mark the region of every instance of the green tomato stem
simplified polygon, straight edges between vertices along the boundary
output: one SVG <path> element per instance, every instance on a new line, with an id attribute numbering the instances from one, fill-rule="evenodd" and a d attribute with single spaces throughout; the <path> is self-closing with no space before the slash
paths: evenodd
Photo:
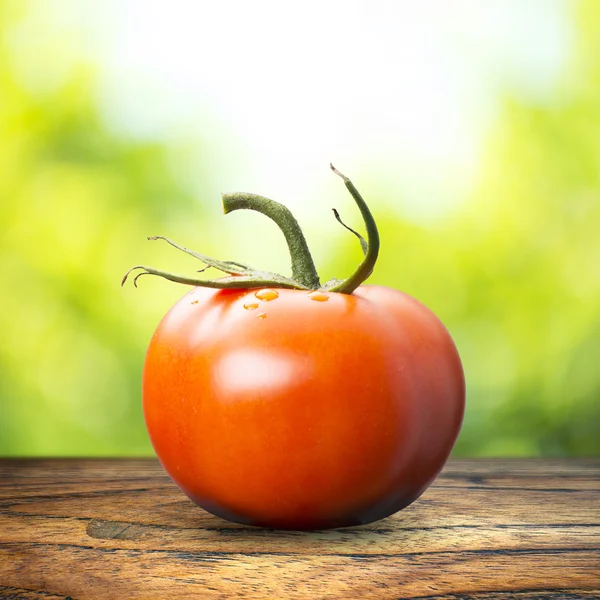
<path id="1" fill-rule="evenodd" d="M 348 278 L 340 282 L 335 282 L 328 290 L 336 292 L 350 294 L 366 280 L 371 275 L 378 257 L 380 246 L 380 239 L 376 223 L 366 203 L 350 179 L 337 170 L 331 163 L 330 168 L 339 176 L 342 178 L 346 186 L 356 203 L 360 211 L 364 221 L 367 232 L 367 249 L 363 260 L 353 274 Z"/>
<path id="2" fill-rule="evenodd" d="M 231 275 L 238 274 L 244 274 L 253 270 L 250 267 L 233 261 L 220 261 L 188 249 L 163 236 L 151 236 L 147 239 L 151 241 L 158 240 L 162 240 L 179 250 L 192 256 L 203 262 L 206 266 L 202 271 L 211 267 Z"/>
<path id="3" fill-rule="evenodd" d="M 222 194 L 223 209 L 225 214 L 242 209 L 253 210 L 266 216 L 276 223 L 283 233 L 289 249 L 291 259 L 292 279 L 304 286 L 311 289 L 320 289 L 320 280 L 304 235 L 297 221 L 288 208 L 279 203 L 265 197 L 254 194 L 236 192 L 238 193 Z"/>
<path id="4" fill-rule="evenodd" d="M 331 169 L 342 178 L 361 212 L 367 231 L 367 240 L 344 223 L 334 209 L 335 218 L 345 227 L 358 237 L 364 254 L 364 259 L 352 275 L 344 280 L 332 280 L 322 286 L 302 230 L 294 217 L 286 207 L 272 200 L 255 194 L 241 193 L 224 194 L 222 198 L 224 214 L 243 209 L 253 210 L 267 216 L 279 226 L 287 242 L 291 259 L 292 277 L 288 278 L 277 274 L 253 269 L 242 263 L 231 261 L 221 261 L 188 249 L 165 237 L 152 235 L 148 240 L 162 240 L 179 250 L 199 260 L 207 266 L 199 272 L 211 267 L 224 272 L 227 276 L 217 279 L 200 279 L 172 273 L 141 265 L 135 266 L 126 273 L 122 281 L 123 286 L 132 271 L 139 270 L 133 280 L 134 286 L 141 275 L 154 275 L 178 283 L 200 287 L 223 289 L 250 289 L 262 287 L 274 287 L 303 290 L 314 290 L 321 289 L 351 295 L 355 289 L 367 279 L 372 272 L 378 256 L 380 243 L 378 231 L 373 217 L 365 201 L 350 180 L 331 165 Z"/>
<path id="5" fill-rule="evenodd" d="M 356 236 L 360 242 L 361 248 L 363 252 L 363 256 L 366 256 L 368 249 L 368 243 L 357 231 L 353 229 L 343 222 L 341 218 L 337 209 L 333 208 L 332 210 L 337 221 L 345 228 Z"/>
<path id="6" fill-rule="evenodd" d="M 308 289 L 297 282 L 273 273 L 265 272 L 252 271 L 247 274 L 239 275 L 231 275 L 216 279 L 205 280 L 192 278 L 164 271 L 141 265 L 130 268 L 122 279 L 121 285 L 124 285 L 132 271 L 141 270 L 133 279 L 134 286 L 137 287 L 137 280 L 144 275 L 154 275 L 173 282 L 200 287 L 219 289 L 249 289 L 263 287 L 272 287 L 294 289 Z"/>

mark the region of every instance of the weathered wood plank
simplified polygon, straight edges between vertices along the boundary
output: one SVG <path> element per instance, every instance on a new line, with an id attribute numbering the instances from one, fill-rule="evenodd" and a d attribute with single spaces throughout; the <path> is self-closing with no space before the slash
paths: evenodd
<path id="1" fill-rule="evenodd" d="M 139 549 L 141 544 L 145 550 L 165 550 L 181 552 L 194 552 L 201 548 L 203 552 L 270 554 L 292 553 L 305 555 L 327 553 L 334 555 L 380 555 L 394 553 L 406 555 L 463 551 L 490 551 L 500 548 L 507 551 L 583 549 L 600 549 L 600 525 L 558 527 L 554 525 L 455 526 L 405 529 L 390 527 L 371 530 L 367 529 L 337 530 L 308 533 L 280 532 L 220 527 L 215 529 L 169 527 L 165 525 L 143 525 L 127 522 L 65 518 L 54 518 L 45 523 L 37 516 L 8 516 L 2 520 L 2 539 L 16 541 L 23 544 L 50 544 L 75 545 L 103 549 Z"/>
<path id="2" fill-rule="evenodd" d="M 447 553 L 405 556 L 401 555 L 353 556 L 300 556 L 293 554 L 170 553 L 161 551 L 126 550 L 100 550 L 84 546 L 1 544 L 0 549 L 0 576 L 5 584 L 17 586 L 27 582 L 27 587 L 83 598 L 89 597 L 92 589 L 94 598 L 107 599 L 130 597 L 186 598 L 198 596 L 208 598 L 389 598 L 428 596 L 434 594 L 476 594 L 480 592 L 575 588 L 600 589 L 600 581 L 592 582 L 593 572 L 600 563 L 600 551 L 562 551 L 515 553 L 503 551 Z"/>
<path id="3" fill-rule="evenodd" d="M 0 597 L 9 598 L 219 598 L 448 598 L 600 598 L 600 460 L 554 461 L 451 461 L 436 483 L 416 503 L 388 519 L 363 527 L 307 533 L 264 530 L 228 523 L 204 512 L 184 497 L 154 460 L 65 460 L 0 460 Z"/>

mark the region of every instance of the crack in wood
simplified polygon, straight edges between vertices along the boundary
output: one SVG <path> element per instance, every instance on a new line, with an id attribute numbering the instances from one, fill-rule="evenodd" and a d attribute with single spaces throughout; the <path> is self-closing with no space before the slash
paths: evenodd
<path id="1" fill-rule="evenodd" d="M 13 546 L 28 547 L 55 547 L 60 549 L 71 548 L 108 553 L 161 554 L 170 555 L 191 560 L 200 559 L 207 557 L 221 557 L 226 558 L 276 556 L 305 558 L 306 554 L 290 551 L 232 551 L 200 550 L 196 553 L 181 550 L 148 548 L 141 549 L 119 548 L 109 548 L 78 544 L 39 542 L 6 542 L 0 541 L 0 548 Z M 510 556 L 529 555 L 540 556 L 570 554 L 598 554 L 600 561 L 600 547 L 596 548 L 564 548 L 558 547 L 556 548 L 531 548 L 462 550 L 459 556 L 464 557 L 489 556 Z M 366 561 L 377 561 L 394 558 L 407 558 L 423 556 L 456 557 L 457 553 L 447 550 L 442 551 L 402 552 L 388 553 L 384 552 L 360 553 L 322 552 L 318 556 L 358 559 Z"/>

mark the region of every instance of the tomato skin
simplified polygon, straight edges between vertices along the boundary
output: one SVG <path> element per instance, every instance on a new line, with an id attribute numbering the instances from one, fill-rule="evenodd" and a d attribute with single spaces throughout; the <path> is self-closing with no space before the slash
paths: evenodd
<path id="1" fill-rule="evenodd" d="M 159 325 L 149 345 L 143 374 L 143 401 L 146 424 L 157 456 L 172 479 L 191 499 L 214 515 L 245 524 L 295 530 L 320 529 L 364 524 L 389 516 L 417 499 L 440 472 L 458 436 L 464 412 L 465 388 L 462 365 L 450 335 L 435 315 L 412 297 L 390 288 L 365 285 L 350 295 L 326 292 L 326 301 L 316 301 L 305 291 L 278 289 L 275 300 L 257 300 L 256 290 L 216 290 L 195 288 L 174 305 Z"/>

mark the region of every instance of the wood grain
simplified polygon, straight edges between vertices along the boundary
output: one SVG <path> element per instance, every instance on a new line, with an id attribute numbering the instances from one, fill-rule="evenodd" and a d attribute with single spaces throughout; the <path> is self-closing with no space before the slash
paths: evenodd
<path id="1" fill-rule="evenodd" d="M 152 599 L 205 598 L 210 599 L 399 598 L 458 599 L 600 598 L 600 460 L 452 460 L 432 487 L 413 505 L 391 517 L 367 526 L 309 533 L 263 530 L 226 522 L 199 509 L 175 487 L 155 460 L 103 460 L 81 459 L 51 460 L 0 460 L 0 597 L 26 599 Z"/>

